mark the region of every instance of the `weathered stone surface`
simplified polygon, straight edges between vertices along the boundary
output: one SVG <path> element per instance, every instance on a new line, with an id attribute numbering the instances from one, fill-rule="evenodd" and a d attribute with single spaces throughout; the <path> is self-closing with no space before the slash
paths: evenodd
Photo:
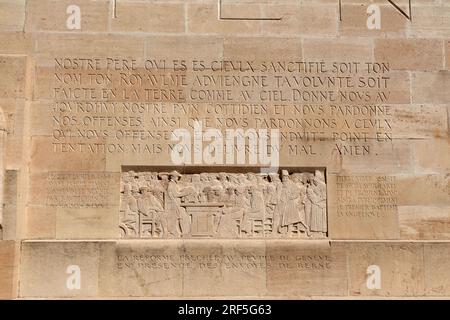
<path id="1" fill-rule="evenodd" d="M 269 295 L 285 297 L 294 296 L 342 296 L 347 295 L 347 281 L 346 277 L 347 271 L 345 259 L 346 255 L 344 251 L 325 241 L 306 243 L 302 244 L 293 242 L 281 241 L 267 242 L 267 250 L 266 254 L 269 258 L 270 264 L 267 269 L 267 288 Z"/>
<path id="2" fill-rule="evenodd" d="M 16 297 L 17 293 L 16 291 L 17 287 L 17 259 L 18 249 L 15 241 L 7 241 L 3 240 L 5 241 L 0 241 L 0 299 L 12 299 Z"/>
<path id="3" fill-rule="evenodd" d="M 294 59 L 298 59 L 302 57 L 302 43 L 301 39 L 285 37 L 287 38 L 269 37 L 260 38 L 252 37 L 242 37 L 237 38 L 233 37 L 226 37 L 223 42 L 223 57 L 226 59 L 243 59 L 252 61 L 257 60 L 261 61 L 270 60 L 274 57 L 282 61 L 288 61 Z"/>
<path id="4" fill-rule="evenodd" d="M 18 191 L 19 175 L 18 171 L 8 170 L 3 178 L 4 180 L 5 186 L 3 190 L 4 195 L 3 198 L 3 220 L 1 225 L 3 230 L 3 240 L 15 240 L 16 238 L 17 217 L 18 199 L 19 189 Z"/>
<path id="5" fill-rule="evenodd" d="M 450 297 L 448 268 L 450 229 L 450 2 L 446 0 L 411 1 L 407 0 L 275 0 L 179 0 L 163 1 L 123 0 L 0 0 L 0 281 L 0 298 L 222 298 L 401 298 Z M 81 271 L 81 289 L 67 287 L 69 272 Z M 372 289 L 367 268 L 381 272 L 381 287 Z M 369 27 L 379 8 L 381 16 L 380 29 Z"/>
<path id="6" fill-rule="evenodd" d="M 438 72 L 417 72 L 412 75 L 412 101 L 415 103 L 428 103 L 443 104 L 447 103 L 450 99 L 450 95 L 448 90 L 445 89 L 449 87 L 450 77 L 450 71 L 440 71 Z"/>
<path id="7" fill-rule="evenodd" d="M 0 82 L 1 87 L 0 96 L 2 98 L 21 98 L 25 97 L 26 57 L 19 57 L 8 55 L 0 55 L 0 71 L 2 75 Z"/>
<path id="8" fill-rule="evenodd" d="M 450 239 L 450 214 L 449 216 L 450 208 L 447 206 L 440 207 L 426 206 L 402 206 L 398 208 L 399 215 L 400 235 L 402 239 L 414 239 L 419 240 L 423 239 L 436 240 L 446 240 Z"/>
<path id="9" fill-rule="evenodd" d="M 222 38 L 217 36 L 186 36 L 152 36 L 146 38 L 146 56 L 155 59 L 163 59 L 172 60 L 185 59 L 194 60 L 198 59 L 211 60 L 217 59 L 222 56 L 224 46 Z"/>
<path id="10" fill-rule="evenodd" d="M 405 39 L 376 39 L 375 44 L 374 55 L 377 60 L 389 61 L 391 68 L 395 69 L 410 70 L 441 70 L 443 65 L 442 44 L 442 40 L 414 39 L 415 40 Z"/>
<path id="11" fill-rule="evenodd" d="M 342 40 L 330 39 L 305 39 L 303 42 L 303 50 L 304 58 L 312 60 L 318 59 L 322 59 L 330 61 L 366 61 L 368 57 L 372 56 L 373 49 L 372 46 L 372 41 L 368 40 L 360 40 L 346 39 Z M 333 46 L 333 50 L 328 50 L 329 46 Z M 385 59 L 379 59 L 379 61 L 388 61 Z"/>
<path id="12" fill-rule="evenodd" d="M 445 41 L 444 39 L 444 45 L 446 52 L 445 60 L 446 64 L 446 69 L 449 70 L 450 68 L 450 41 Z"/>
<path id="13" fill-rule="evenodd" d="M 449 17 L 450 7 L 446 6 L 422 6 L 417 8 L 414 13 L 414 24 L 411 25 L 410 28 L 411 35 L 417 37 L 440 37 L 447 38 L 450 34 L 450 19 Z"/>
<path id="14" fill-rule="evenodd" d="M 45 206 L 38 206 L 28 205 L 27 210 L 27 220 L 25 230 L 25 237 L 28 239 L 56 239 L 56 215 L 57 207 L 50 208 Z"/>
<path id="15" fill-rule="evenodd" d="M 415 158 L 416 156 L 415 166 L 418 171 L 426 173 L 438 173 L 447 174 L 450 169 L 450 141 L 447 135 L 438 135 L 438 132 L 435 132 L 435 139 L 430 140 L 430 139 L 415 142 Z"/>
<path id="16" fill-rule="evenodd" d="M 323 6 L 297 5 L 299 4 L 287 5 L 282 3 L 280 4 L 267 5 L 267 6 L 263 8 L 266 17 L 282 18 L 280 21 L 263 21 L 262 28 L 262 33 L 266 35 L 282 34 L 297 35 L 333 36 L 337 34 L 338 18 L 337 12 L 333 6 Z"/>
<path id="17" fill-rule="evenodd" d="M 164 33 L 184 33 L 185 29 L 184 16 L 184 5 L 181 3 L 154 3 L 118 2 L 116 10 L 117 18 L 112 20 L 111 25 L 111 30 L 119 32 L 141 32 Z"/>
<path id="18" fill-rule="evenodd" d="M 6 126 L 5 149 L 3 154 L 5 166 L 13 170 L 18 170 L 20 167 L 16 160 L 23 155 L 25 128 L 25 114 L 27 106 L 27 103 L 25 99 L 7 98 L 9 99 L 0 99 L 0 104 L 3 110 Z"/>
<path id="19" fill-rule="evenodd" d="M 0 2 L 0 9 L 2 13 L 0 20 L 0 31 L 21 31 L 23 30 L 25 15 L 25 2 L 27 1 L 21 0 L 4 0 Z"/>
<path id="20" fill-rule="evenodd" d="M 77 55 L 85 57 L 100 56 L 141 56 L 144 52 L 144 39 L 139 36 L 128 37 L 120 34 L 88 34 L 84 35 L 76 34 L 44 33 L 40 33 L 35 36 L 35 43 L 34 52 L 37 54 L 48 55 L 52 57 Z"/>
<path id="21" fill-rule="evenodd" d="M 245 20 L 237 21 L 218 20 L 218 3 L 189 3 L 187 9 L 187 24 L 189 33 L 204 34 L 216 34 L 223 35 L 240 33 L 247 34 L 257 34 L 261 32 L 261 26 L 260 21 Z M 255 10 L 257 15 L 260 10 L 258 5 L 242 5 L 237 4 L 230 6 L 227 13 L 232 17 L 255 17 Z"/>
<path id="22" fill-rule="evenodd" d="M 446 120 L 447 106 L 443 105 L 422 105 L 396 105 L 393 109 L 393 131 L 396 137 L 405 141 L 412 140 L 420 140 L 429 145 L 429 139 L 439 138 L 438 139 L 447 137 L 449 133 Z"/>
<path id="23" fill-rule="evenodd" d="M 19 31 L 15 32 L 0 32 L 0 41 L 3 43 L 8 43 L 8 45 L 0 47 L 0 53 L 5 54 L 26 54 L 31 50 L 33 45 L 32 41 L 32 37 L 29 33 L 25 33 Z"/>
<path id="24" fill-rule="evenodd" d="M 437 297 L 448 296 L 450 290 L 450 286 L 448 274 L 449 262 L 450 246 L 448 242 L 446 243 L 424 243 L 425 283 L 426 295 Z"/>
<path id="25" fill-rule="evenodd" d="M 398 176 L 396 180 L 398 185 L 397 192 L 398 205 L 409 206 L 420 205 L 431 206 L 435 205 L 440 206 L 447 206 L 450 202 L 450 178 L 449 174 L 441 175 L 443 174 L 423 174 L 425 175 L 405 176 Z"/>

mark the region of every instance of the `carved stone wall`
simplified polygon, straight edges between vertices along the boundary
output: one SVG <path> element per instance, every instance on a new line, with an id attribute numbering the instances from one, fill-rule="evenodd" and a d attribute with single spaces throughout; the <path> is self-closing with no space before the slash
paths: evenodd
<path id="1" fill-rule="evenodd" d="M 269 238 L 325 238 L 327 234 L 327 205 L 325 175 L 323 171 L 289 173 L 286 169 L 280 173 L 265 174 L 261 173 L 212 173 L 180 174 L 176 171 L 169 172 L 138 172 L 130 171 L 122 174 L 120 216 L 120 229 L 123 238 Z"/>
<path id="2" fill-rule="evenodd" d="M 0 246 L 0 298 L 140 298 L 221 297 L 305 298 L 450 297 L 450 0 L 345 0 L 169 0 L 0 0 L 0 225 L 4 230 Z M 67 287 L 68 272 L 81 270 L 81 288 Z M 381 287 L 368 287 L 367 279 L 377 267 L 381 270 Z M 374 19 L 371 9 L 382 15 L 380 29 Z M 230 131 L 236 143 L 226 147 Z"/>

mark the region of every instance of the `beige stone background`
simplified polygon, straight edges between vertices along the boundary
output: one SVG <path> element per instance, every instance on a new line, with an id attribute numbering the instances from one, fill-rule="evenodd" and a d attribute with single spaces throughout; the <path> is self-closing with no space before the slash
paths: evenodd
<path id="1" fill-rule="evenodd" d="M 259 0 L 223 1 L 222 14 L 231 17 L 259 18 L 282 17 L 282 21 L 246 20 L 218 20 L 218 0 L 117 0 L 115 19 L 112 0 L 0 0 L 0 134 L 5 134 L 1 156 L 4 168 L 2 205 L 3 217 L 3 239 L 0 243 L 0 299 L 27 298 L 197 297 L 318 298 L 450 297 L 450 0 L 412 0 L 412 21 L 406 20 L 388 1 L 342 0 L 342 21 L 339 21 L 338 0 Z M 392 117 L 394 141 L 372 146 L 377 151 L 365 157 L 325 155 L 303 159 L 284 155 L 281 160 L 282 166 L 325 167 L 327 171 L 329 240 L 324 241 L 304 240 L 120 240 L 118 228 L 118 193 L 121 165 L 165 165 L 170 160 L 166 157 L 53 152 L 51 111 L 54 57 L 125 57 L 161 59 L 215 59 L 347 61 L 386 61 L 390 63 Z M 222 264 L 206 269 L 179 267 L 154 270 L 136 266 L 121 269 L 118 256 L 128 255 L 238 255 L 285 256 L 294 265 L 303 256 L 325 258 L 327 262 L 323 269 L 269 268 L 231 269 Z M 378 218 L 356 219 L 337 215 L 339 178 L 364 176 L 366 180 L 388 177 L 394 183 L 395 194 L 394 209 Z M 48 176 L 50 172 L 62 174 L 91 173 L 99 180 L 106 181 L 108 199 L 97 208 L 51 205 L 45 200 L 49 191 Z M 66 30 L 66 7 L 71 4 L 79 5 L 82 13 L 82 30 Z M 368 30 L 366 8 L 371 3 L 378 3 L 382 10 L 382 30 Z M 382 273 L 382 289 L 370 290 L 366 288 L 367 266 L 379 265 Z M 66 285 L 68 265 L 80 265 L 82 284 L 80 290 L 69 290 Z M 355 199 L 365 183 L 347 188 Z M 405 9 L 408 1 L 395 1 Z"/>

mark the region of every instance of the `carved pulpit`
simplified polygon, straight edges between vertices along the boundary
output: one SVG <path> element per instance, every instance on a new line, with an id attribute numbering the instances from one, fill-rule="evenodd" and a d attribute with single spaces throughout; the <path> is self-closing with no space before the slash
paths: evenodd
<path id="1" fill-rule="evenodd" d="M 213 237 L 216 231 L 216 226 L 217 226 L 224 207 L 225 207 L 225 203 L 199 203 L 195 204 L 182 204 L 186 209 L 187 213 L 191 216 L 191 237 Z"/>

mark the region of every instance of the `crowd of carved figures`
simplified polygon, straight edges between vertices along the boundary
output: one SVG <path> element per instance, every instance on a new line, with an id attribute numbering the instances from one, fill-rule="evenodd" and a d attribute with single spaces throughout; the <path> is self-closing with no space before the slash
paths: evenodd
<path id="1" fill-rule="evenodd" d="M 327 236 L 326 186 L 323 172 L 318 170 L 314 172 L 290 173 L 283 169 L 281 173 L 215 173 L 181 174 L 176 171 L 168 172 L 137 172 L 131 171 L 122 173 L 121 192 L 120 227 L 123 238 L 165 238 L 196 237 L 201 236 L 223 238 L 282 238 L 286 237 L 319 238 Z"/>

